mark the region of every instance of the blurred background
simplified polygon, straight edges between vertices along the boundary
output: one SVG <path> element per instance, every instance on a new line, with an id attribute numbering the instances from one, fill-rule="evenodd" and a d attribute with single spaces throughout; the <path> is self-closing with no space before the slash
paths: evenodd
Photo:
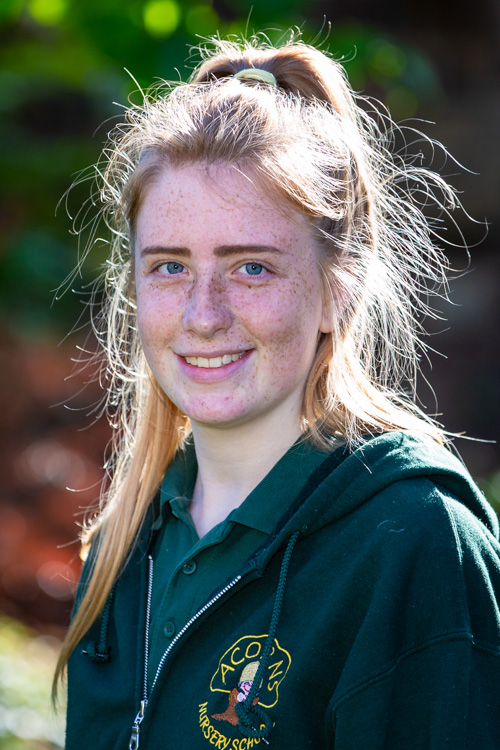
<path id="1" fill-rule="evenodd" d="M 440 157 L 435 164 L 460 192 L 466 209 L 477 223 L 457 214 L 458 227 L 448 226 L 444 235 L 453 244 L 446 250 L 457 273 L 451 284 L 453 305 L 440 304 L 444 319 L 431 327 L 432 368 L 425 362 L 419 396 L 430 413 L 440 413 L 446 428 L 486 442 L 456 439 L 457 448 L 496 509 L 500 509 L 500 450 L 496 440 L 500 418 L 497 383 L 500 366 L 497 341 L 500 226 L 500 4 L 495 0 L 449 0 L 253 0 L 252 6 L 243 0 L 0 0 L 0 304 L 3 325 L 0 334 L 0 421 L 1 425 L 0 522 L 0 749 L 59 748 L 63 743 L 62 720 L 51 714 L 48 695 L 55 654 L 70 613 L 73 592 L 79 573 L 77 534 L 85 509 L 95 504 L 102 475 L 102 458 L 111 433 L 105 420 L 98 418 L 99 385 L 71 361 L 94 347 L 88 329 L 89 290 L 106 259 L 106 244 L 99 241 L 64 296 L 55 294 L 77 263 L 78 239 L 72 233 L 72 219 L 91 191 L 88 183 L 77 185 L 56 212 L 56 207 L 71 183 L 97 159 L 108 131 L 119 118 L 129 96 L 138 103 L 137 84 L 146 87 L 157 78 L 186 78 L 193 66 L 189 47 L 217 31 L 222 35 L 265 29 L 274 42 L 292 25 L 303 29 L 305 42 L 319 41 L 345 63 L 353 88 L 384 101 L 396 120 L 423 119 L 414 125 L 443 144 L 465 169 Z M 471 249 L 469 259 L 460 232 Z"/>

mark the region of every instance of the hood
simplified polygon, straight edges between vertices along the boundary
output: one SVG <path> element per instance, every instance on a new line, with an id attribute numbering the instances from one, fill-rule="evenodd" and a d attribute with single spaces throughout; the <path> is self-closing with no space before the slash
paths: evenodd
<path id="1" fill-rule="evenodd" d="M 439 445 L 430 438 L 412 433 L 393 432 L 375 436 L 352 452 L 344 448 L 337 449 L 315 471 L 288 513 L 283 517 L 274 533 L 270 544 L 266 545 L 269 553 L 281 545 L 297 531 L 306 536 L 352 512 L 391 485 L 405 479 L 425 478 L 431 481 L 450 493 L 476 516 L 498 540 L 499 524 L 496 515 L 474 482 L 462 461 L 447 449 Z"/>

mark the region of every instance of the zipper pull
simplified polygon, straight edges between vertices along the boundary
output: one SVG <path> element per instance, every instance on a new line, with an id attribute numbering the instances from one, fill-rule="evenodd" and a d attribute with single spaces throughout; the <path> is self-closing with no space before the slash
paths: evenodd
<path id="1" fill-rule="evenodd" d="M 142 700 L 140 709 L 133 723 L 131 737 L 129 743 L 129 750 L 138 750 L 139 746 L 139 742 L 140 726 L 143 720 L 145 711 L 147 704 L 148 700 Z"/>

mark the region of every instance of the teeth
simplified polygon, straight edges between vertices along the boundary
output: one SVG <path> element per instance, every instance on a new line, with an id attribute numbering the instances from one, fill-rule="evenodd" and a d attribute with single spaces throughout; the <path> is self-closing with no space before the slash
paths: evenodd
<path id="1" fill-rule="evenodd" d="M 241 358 L 245 352 L 241 352 L 233 354 L 224 354 L 226 355 L 211 358 L 197 357 L 185 357 L 186 362 L 194 366 L 205 368 L 220 368 L 220 367 L 231 363 Z"/>

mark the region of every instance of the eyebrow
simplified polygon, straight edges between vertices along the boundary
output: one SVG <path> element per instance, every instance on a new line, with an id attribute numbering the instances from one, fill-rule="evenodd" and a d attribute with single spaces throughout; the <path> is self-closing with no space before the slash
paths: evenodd
<path id="1" fill-rule="evenodd" d="M 226 257 L 246 253 L 267 253 L 282 254 L 281 250 L 273 246 L 265 245 L 224 245 L 216 247 L 213 254 L 217 257 Z M 167 254 L 173 257 L 191 257 L 191 251 L 185 247 L 152 245 L 141 249 L 141 256 L 150 255 L 156 255 Z"/>

